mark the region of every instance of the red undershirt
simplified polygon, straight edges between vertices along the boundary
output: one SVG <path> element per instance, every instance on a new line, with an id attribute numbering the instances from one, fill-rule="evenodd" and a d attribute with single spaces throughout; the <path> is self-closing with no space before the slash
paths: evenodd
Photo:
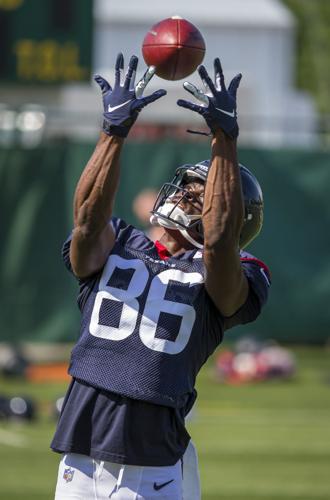
<path id="1" fill-rule="evenodd" d="M 163 260 L 167 260 L 171 255 L 168 251 L 166 247 L 157 240 L 154 243 L 158 253 L 159 257 Z"/>

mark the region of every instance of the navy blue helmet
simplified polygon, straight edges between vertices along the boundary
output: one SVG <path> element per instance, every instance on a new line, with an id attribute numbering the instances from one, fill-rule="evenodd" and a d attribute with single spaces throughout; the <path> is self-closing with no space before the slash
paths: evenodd
<path id="1" fill-rule="evenodd" d="M 177 168 L 175 175 L 170 183 L 165 183 L 160 190 L 152 211 L 151 224 L 158 224 L 168 228 L 180 230 L 184 237 L 198 248 L 203 248 L 203 231 L 201 215 L 187 215 L 178 206 L 183 197 L 189 192 L 185 190 L 185 186 L 188 182 L 197 181 L 201 181 L 205 183 L 208 173 L 210 165 L 210 160 L 205 160 L 195 164 L 185 164 Z M 245 210 L 244 222 L 240 237 L 240 248 L 243 249 L 255 239 L 261 230 L 263 222 L 263 197 L 261 188 L 257 179 L 246 167 L 240 164 L 240 171 Z M 188 233 L 188 229 L 194 229 L 198 236 L 198 241 Z M 181 195 L 180 199 L 175 198 L 175 204 L 171 200 L 179 191 Z"/>

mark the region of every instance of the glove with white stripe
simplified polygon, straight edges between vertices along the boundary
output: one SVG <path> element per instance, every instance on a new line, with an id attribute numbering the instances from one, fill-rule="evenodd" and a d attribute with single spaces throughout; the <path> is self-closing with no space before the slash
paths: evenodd
<path id="1" fill-rule="evenodd" d="M 149 67 L 139 82 L 135 86 L 135 79 L 138 62 L 138 58 L 134 55 L 131 57 L 125 77 L 123 79 L 124 61 L 123 54 L 119 53 L 117 57 L 115 68 L 115 84 L 113 89 L 107 81 L 99 75 L 95 75 L 94 79 L 101 88 L 103 99 L 104 115 L 103 129 L 106 134 L 124 137 L 128 135 L 130 129 L 136 120 L 140 111 L 147 105 L 165 95 L 166 91 L 162 89 L 158 90 L 146 97 L 142 97 L 144 89 L 155 73 L 155 67 Z"/>
<path id="2" fill-rule="evenodd" d="M 206 70 L 203 65 L 199 66 L 198 72 L 205 87 L 204 92 L 189 82 L 184 82 L 183 87 L 203 104 L 198 105 L 186 100 L 179 99 L 177 102 L 178 105 L 196 112 L 203 116 L 207 124 L 213 133 L 219 128 L 223 130 L 230 138 L 234 139 L 238 137 L 239 130 L 237 122 L 236 101 L 237 90 L 242 76 L 241 74 L 236 75 L 230 83 L 228 90 L 226 87 L 223 72 L 219 58 L 215 58 L 214 62 L 215 82 L 213 83 Z"/>

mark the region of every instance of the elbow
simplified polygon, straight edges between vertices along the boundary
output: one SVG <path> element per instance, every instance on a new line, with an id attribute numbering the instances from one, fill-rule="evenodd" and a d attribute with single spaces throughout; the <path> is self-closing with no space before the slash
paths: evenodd
<path id="1" fill-rule="evenodd" d="M 205 223 L 204 228 L 204 252 L 219 253 L 223 254 L 223 252 L 233 249 L 237 249 L 239 246 L 240 236 L 243 223 L 243 220 L 237 218 L 237 221 L 233 221 L 230 223 L 224 223 L 218 226 L 213 224 L 209 228 Z"/>
<path id="2" fill-rule="evenodd" d="M 75 276 L 80 279 L 84 279 L 87 278 L 101 270 L 106 259 L 106 255 L 102 255 L 93 249 L 93 239 L 89 239 L 82 236 L 81 232 L 74 232 L 70 248 L 70 259 L 72 270 Z"/>

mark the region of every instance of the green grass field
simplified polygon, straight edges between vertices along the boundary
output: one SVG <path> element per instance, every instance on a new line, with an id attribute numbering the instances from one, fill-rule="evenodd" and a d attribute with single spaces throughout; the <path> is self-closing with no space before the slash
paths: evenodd
<path id="1" fill-rule="evenodd" d="M 330 500 L 330 352 L 320 348 L 295 348 L 298 366 L 297 374 L 291 382 L 270 382 L 244 386 L 226 386 L 214 381 L 212 369 L 212 360 L 205 366 L 200 375 L 198 385 L 199 398 L 192 418 L 189 423 L 189 430 L 199 451 L 203 500 Z M 29 424 L 10 423 L 0 422 L 0 461 L 1 467 L 0 500 L 49 500 L 53 498 L 58 456 L 48 450 L 55 423 L 51 415 L 52 402 L 65 391 L 65 384 L 30 384 L 20 381 L 0 380 L 0 394 L 24 394 L 34 397 L 38 403 L 40 417 L 36 422 Z"/>

